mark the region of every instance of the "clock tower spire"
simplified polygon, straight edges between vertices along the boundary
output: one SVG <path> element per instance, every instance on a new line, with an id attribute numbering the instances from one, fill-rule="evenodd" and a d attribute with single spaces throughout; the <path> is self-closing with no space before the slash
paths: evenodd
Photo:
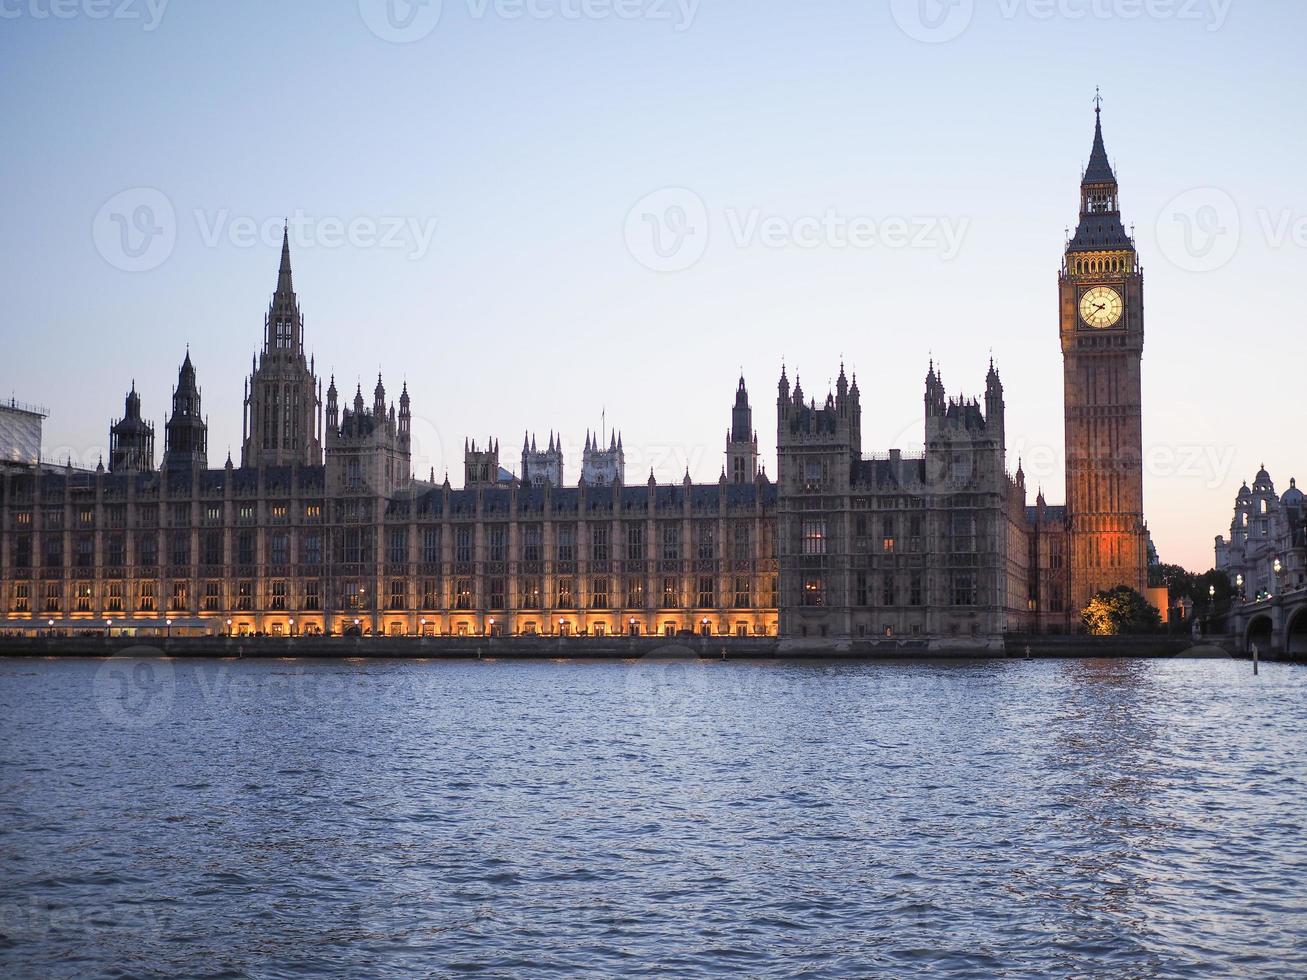
<path id="1" fill-rule="evenodd" d="M 1095 592 L 1126 584 L 1143 595 L 1147 586 L 1147 538 L 1143 514 L 1141 365 L 1144 336 L 1143 274 L 1133 242 L 1122 224 L 1118 181 L 1107 155 L 1102 128 L 1102 99 L 1096 98 L 1094 137 L 1089 162 L 1081 178 L 1079 223 L 1067 246 L 1059 279 L 1061 344 L 1064 358 L 1064 401 L 1067 501 L 1071 538 L 1071 611 L 1076 618 Z"/>

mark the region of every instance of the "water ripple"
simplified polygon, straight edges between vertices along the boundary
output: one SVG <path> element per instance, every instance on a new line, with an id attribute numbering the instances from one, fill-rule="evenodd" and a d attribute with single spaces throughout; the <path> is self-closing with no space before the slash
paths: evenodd
<path id="1" fill-rule="evenodd" d="M 0 661 L 0 972 L 7 976 L 664 976 L 832 977 L 929 973 L 953 977 L 1280 977 L 1307 974 L 1307 671 L 1267 664 L 1258 678 L 1233 660 L 855 664 L 172 662 L 165 710 L 101 683 L 105 661 Z"/>

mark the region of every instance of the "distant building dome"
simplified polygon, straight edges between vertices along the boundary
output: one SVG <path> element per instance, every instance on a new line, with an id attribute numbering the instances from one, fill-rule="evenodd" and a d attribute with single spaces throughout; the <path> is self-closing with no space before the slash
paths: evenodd
<path id="1" fill-rule="evenodd" d="M 1259 470 L 1255 477 L 1253 487 L 1254 491 L 1266 491 L 1274 489 L 1271 478 L 1264 465 Z"/>
<path id="2" fill-rule="evenodd" d="M 1281 499 L 1282 505 L 1287 508 L 1302 508 L 1304 496 L 1302 491 L 1297 488 L 1296 483 L 1296 479 L 1291 479 L 1289 488 L 1283 495 Z"/>

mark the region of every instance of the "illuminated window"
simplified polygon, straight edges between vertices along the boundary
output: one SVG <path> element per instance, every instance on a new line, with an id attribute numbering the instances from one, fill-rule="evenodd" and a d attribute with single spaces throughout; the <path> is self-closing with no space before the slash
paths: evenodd
<path id="1" fill-rule="evenodd" d="M 716 605 L 714 577 L 709 576 L 703 576 L 699 578 L 698 587 L 698 604 L 699 608 L 710 608 Z"/>
<path id="2" fill-rule="evenodd" d="M 679 608 L 680 604 L 679 594 L 678 581 L 675 577 L 664 577 L 662 585 L 662 608 L 671 609 Z"/>
<path id="3" fill-rule="evenodd" d="M 735 599 L 734 604 L 735 608 L 745 609 L 751 607 L 751 582 L 749 578 L 745 577 L 737 577 L 735 580 Z"/>
<path id="4" fill-rule="evenodd" d="M 528 578 L 523 581 L 520 602 L 520 609 L 539 609 L 541 601 L 541 587 L 539 578 Z"/>
<path id="5" fill-rule="evenodd" d="M 825 605 L 825 586 L 824 579 L 818 576 L 811 576 L 804 579 L 802 584 L 801 605 L 808 607 L 819 607 Z"/>
<path id="6" fill-rule="evenodd" d="M 455 585 L 455 608 L 459 610 L 470 610 L 474 608 L 473 581 L 467 578 L 457 579 Z"/>
<path id="7" fill-rule="evenodd" d="M 803 549 L 803 554 L 811 556 L 826 555 L 826 522 L 822 520 L 807 520 L 802 523 Z"/>

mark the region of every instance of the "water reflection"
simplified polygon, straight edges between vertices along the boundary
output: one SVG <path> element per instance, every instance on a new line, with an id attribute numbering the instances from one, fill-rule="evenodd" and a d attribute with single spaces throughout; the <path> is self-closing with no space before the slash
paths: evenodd
<path id="1" fill-rule="evenodd" d="M 1303 806 L 1307 682 L 1301 668 L 1264 664 L 1260 679 L 1236 661 L 1100 661 L 860 664 L 706 663 L 673 659 L 655 663 L 429 663 L 173 662 L 168 701 L 139 702 L 103 682 L 104 661 L 0 661 L 0 971 L 12 973 L 223 972 L 260 975 L 393 973 L 590 974 L 904 975 L 929 970 L 949 975 L 1289 975 L 1306 971 Z"/>

